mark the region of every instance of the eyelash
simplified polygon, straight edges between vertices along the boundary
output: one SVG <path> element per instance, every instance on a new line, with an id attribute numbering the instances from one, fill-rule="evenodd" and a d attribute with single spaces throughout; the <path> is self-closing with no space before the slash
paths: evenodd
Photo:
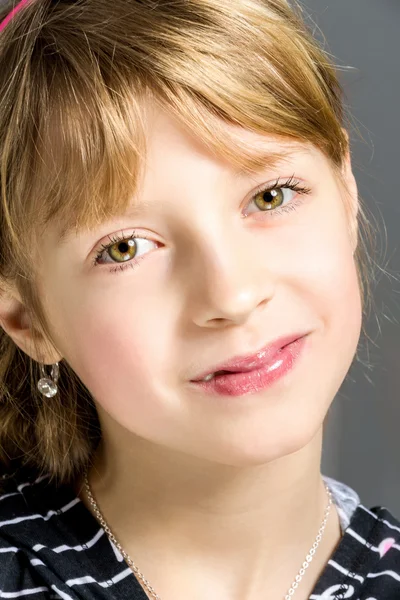
<path id="1" fill-rule="evenodd" d="M 297 192 L 300 196 L 309 195 L 312 190 L 308 187 L 302 184 L 292 176 L 286 181 L 281 181 L 279 178 L 272 184 L 261 186 L 254 191 L 250 203 L 258 194 L 281 189 L 289 189 Z M 101 257 L 110 247 L 123 241 L 133 240 L 138 237 L 142 239 L 148 239 L 144 234 L 139 236 L 134 230 L 130 236 L 118 237 L 120 236 L 109 237 L 110 244 L 106 245 L 101 245 L 93 260 L 94 266 L 99 266 Z M 289 204 L 273 210 L 267 213 L 269 218 L 273 217 L 277 217 L 284 213 L 296 210 L 301 202 L 299 198 L 296 202 L 292 201 Z M 141 256 L 128 262 L 122 263 L 110 268 L 109 271 L 113 273 L 124 271 L 128 268 L 135 268 L 142 258 Z"/>
<path id="2" fill-rule="evenodd" d="M 108 251 L 110 247 L 123 241 L 133 240 L 139 237 L 142 239 L 150 239 L 140 233 L 140 237 L 135 230 L 134 232 L 129 236 L 119 236 L 109 237 L 110 244 L 106 245 L 101 245 L 99 249 L 94 258 L 93 262 L 94 266 L 99 266 L 99 261 L 104 252 Z M 123 271 L 129 267 L 134 268 L 138 263 L 142 257 L 138 257 L 128 262 L 119 264 L 109 269 L 112 273 Z"/>
<path id="3" fill-rule="evenodd" d="M 288 180 L 282 181 L 279 177 L 273 184 L 262 185 L 253 192 L 252 201 L 259 194 L 272 191 L 272 190 L 289 189 L 297 192 L 299 196 L 303 196 L 311 194 L 312 192 L 311 188 L 301 183 L 293 175 Z M 278 208 L 266 213 L 269 218 L 278 217 L 284 213 L 292 212 L 297 209 L 301 202 L 300 197 L 297 201 L 293 201 L 286 205 Z M 261 210 L 259 214 L 263 214 Z"/>

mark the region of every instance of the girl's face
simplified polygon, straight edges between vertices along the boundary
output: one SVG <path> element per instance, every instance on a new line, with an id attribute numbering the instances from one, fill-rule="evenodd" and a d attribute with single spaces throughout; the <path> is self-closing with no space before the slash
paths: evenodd
<path id="1" fill-rule="evenodd" d="M 56 227 L 43 236 L 40 284 L 54 338 L 60 351 L 93 395 L 105 433 L 119 445 L 139 439 L 219 463 L 244 466 L 264 463 L 304 447 L 319 431 L 327 411 L 353 359 L 360 333 L 361 307 L 355 263 L 357 192 L 349 166 L 344 174 L 350 202 L 326 158 L 317 148 L 237 129 L 236 134 L 261 152 L 290 152 L 286 159 L 254 175 L 245 175 L 212 154 L 165 112 L 155 110 L 148 124 L 148 158 L 140 189 L 126 214 L 103 224 L 99 229 L 74 234 L 60 245 Z M 261 366 L 261 370 L 216 378 L 205 385 L 194 381 L 222 366 L 238 371 Z M 267 351 L 258 355 L 260 364 L 251 360 L 244 364 L 226 365 L 231 359 L 255 354 L 267 346 Z M 259 186 L 273 190 L 264 193 Z M 299 340 L 281 350 L 286 343 Z"/>

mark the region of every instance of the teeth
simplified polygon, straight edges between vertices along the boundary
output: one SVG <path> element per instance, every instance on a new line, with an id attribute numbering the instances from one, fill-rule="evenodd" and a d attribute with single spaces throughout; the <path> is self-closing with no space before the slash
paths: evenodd
<path id="1" fill-rule="evenodd" d="M 214 373 L 208 375 L 201 381 L 206 382 L 207 382 L 213 379 L 215 375 Z"/>
<path id="2" fill-rule="evenodd" d="M 211 380 L 217 376 L 223 375 L 231 373 L 230 371 L 221 370 L 210 374 L 208 375 L 203 379 L 200 381 L 207 382 Z"/>

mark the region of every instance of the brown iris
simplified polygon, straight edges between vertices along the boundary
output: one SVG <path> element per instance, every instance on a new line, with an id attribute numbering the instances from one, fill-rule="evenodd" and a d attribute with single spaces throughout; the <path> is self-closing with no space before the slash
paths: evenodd
<path id="1" fill-rule="evenodd" d="M 121 241 L 109 247 L 108 252 L 110 257 L 119 262 L 125 262 L 135 257 L 137 250 L 136 242 L 132 239 Z"/>
<path id="2" fill-rule="evenodd" d="M 271 190 L 267 190 L 260 192 L 254 197 L 254 201 L 258 208 L 263 211 L 267 211 L 275 209 L 279 207 L 283 204 L 284 200 L 284 193 L 282 189 L 275 189 Z"/>

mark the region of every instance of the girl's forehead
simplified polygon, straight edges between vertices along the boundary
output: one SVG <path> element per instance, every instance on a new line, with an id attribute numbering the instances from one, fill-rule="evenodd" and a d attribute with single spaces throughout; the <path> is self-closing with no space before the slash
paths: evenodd
<path id="1" fill-rule="evenodd" d="M 293 165 L 299 157 L 321 158 L 321 152 L 309 141 L 275 135 L 268 132 L 261 132 L 220 120 L 213 122 L 218 129 L 219 140 L 223 139 L 223 146 L 219 148 L 215 139 L 215 146 L 210 146 L 209 140 L 200 135 L 174 116 L 169 110 L 162 110 L 153 111 L 145 126 L 146 140 L 146 150 L 138 183 L 134 196 L 146 200 L 166 185 L 174 188 L 191 174 L 200 174 L 209 164 L 220 179 L 225 171 L 227 179 L 232 175 L 236 177 L 249 177 L 261 175 L 280 170 L 289 171 L 293 166 L 285 170 L 285 165 Z M 235 160 L 224 151 L 227 145 L 236 156 Z M 292 175 L 287 171 L 285 175 Z"/>
<path id="2" fill-rule="evenodd" d="M 208 123 L 208 127 L 215 130 L 215 140 L 217 144 L 222 136 L 226 145 L 230 144 L 238 153 L 238 161 L 242 157 L 244 164 L 247 154 L 261 155 L 266 157 L 279 155 L 283 157 L 292 153 L 302 151 L 311 151 L 314 147 L 310 141 L 293 136 L 283 136 L 267 131 L 253 129 L 218 118 L 210 114 Z M 167 108 L 155 105 L 151 111 L 146 110 L 146 116 L 144 120 L 144 131 L 148 148 L 155 144 L 167 142 L 173 150 L 175 144 L 183 144 L 198 148 L 203 153 L 212 140 L 204 135 L 204 130 L 197 131 L 193 129 L 191 125 L 180 119 Z M 222 147 L 220 157 L 224 156 L 224 151 Z"/>

